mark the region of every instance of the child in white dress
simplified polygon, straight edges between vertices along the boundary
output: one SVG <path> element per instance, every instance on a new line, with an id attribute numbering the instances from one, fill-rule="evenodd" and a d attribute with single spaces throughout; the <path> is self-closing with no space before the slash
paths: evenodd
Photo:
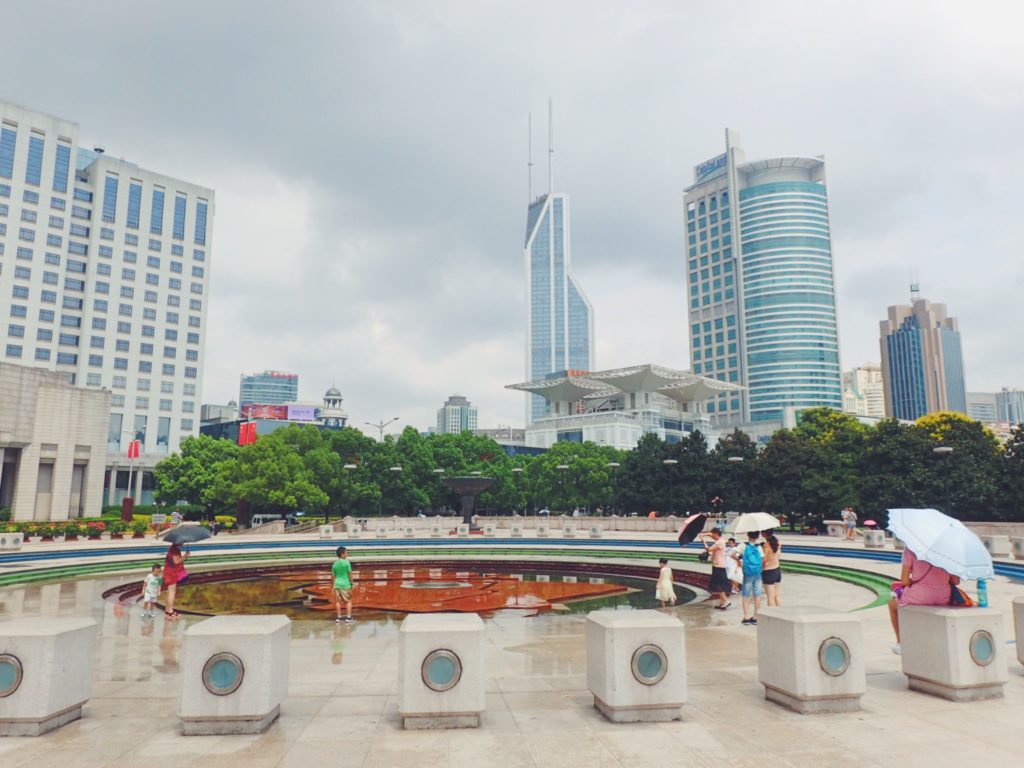
<path id="1" fill-rule="evenodd" d="M 676 601 L 676 595 L 674 590 L 672 569 L 668 565 L 668 560 L 664 558 L 659 560 L 660 568 L 659 576 L 656 589 L 656 599 L 658 599 L 663 609 L 668 605 L 674 605 Z"/>

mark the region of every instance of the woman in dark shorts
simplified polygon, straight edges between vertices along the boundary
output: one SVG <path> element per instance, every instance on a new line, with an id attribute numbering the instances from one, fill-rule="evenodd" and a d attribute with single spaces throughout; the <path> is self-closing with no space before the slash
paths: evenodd
<path id="1" fill-rule="evenodd" d="M 713 597 L 718 597 L 720 603 L 714 608 L 722 610 L 727 609 L 731 604 L 728 599 L 731 589 L 731 583 L 728 577 L 726 567 L 726 543 L 722 538 L 722 532 L 718 529 L 714 529 L 708 533 L 702 533 L 698 536 L 711 556 L 712 570 L 709 585 L 709 591 Z M 709 536 L 712 542 L 709 547 L 708 540 Z"/>
<path id="2" fill-rule="evenodd" d="M 762 582 L 766 594 L 768 606 L 781 606 L 781 599 L 779 595 L 781 580 L 780 555 L 781 545 L 777 538 L 772 531 L 763 533 L 766 545 L 763 549 L 764 557 L 762 576 Z"/>

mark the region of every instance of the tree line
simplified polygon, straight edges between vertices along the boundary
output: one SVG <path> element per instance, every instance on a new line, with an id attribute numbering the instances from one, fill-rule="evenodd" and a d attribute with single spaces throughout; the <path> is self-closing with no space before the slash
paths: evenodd
<path id="1" fill-rule="evenodd" d="M 187 438 L 179 451 L 160 462 L 155 471 L 157 499 L 163 503 L 184 502 L 204 507 L 206 515 L 225 511 L 286 513 L 301 510 L 312 516 L 406 515 L 459 508 L 459 497 L 444 485 L 441 478 L 479 473 L 496 481 L 480 498 L 477 509 L 494 514 L 535 513 L 545 507 L 555 513 L 582 508 L 593 514 L 684 514 L 716 508 L 740 511 L 762 510 L 785 517 L 794 527 L 836 517 L 843 506 L 854 506 L 861 517 L 885 521 L 885 508 L 930 506 L 946 510 L 963 520 L 1024 520 L 1024 430 L 1019 426 L 1004 446 L 980 423 L 958 413 L 931 414 L 910 425 L 889 420 L 866 426 L 849 415 L 827 409 L 802 411 L 797 428 L 778 431 L 761 447 L 741 430 L 722 436 L 712 447 L 699 431 L 670 444 L 649 433 L 629 452 L 590 443 L 560 442 L 539 456 L 509 455 L 494 440 L 469 433 L 421 436 L 412 426 L 379 442 L 352 428 L 329 432 L 310 425 L 284 427 L 245 447 L 206 436 Z"/>

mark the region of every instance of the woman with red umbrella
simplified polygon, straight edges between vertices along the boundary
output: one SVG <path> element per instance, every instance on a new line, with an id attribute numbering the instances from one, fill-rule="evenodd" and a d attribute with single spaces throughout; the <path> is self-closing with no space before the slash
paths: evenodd
<path id="1" fill-rule="evenodd" d="M 163 582 L 167 587 L 168 596 L 165 605 L 165 618 L 169 620 L 177 619 L 180 615 L 174 611 L 174 607 L 177 585 L 183 581 L 188 575 L 183 562 L 189 555 L 188 551 L 182 552 L 177 543 L 172 543 L 166 555 L 163 574 Z"/>

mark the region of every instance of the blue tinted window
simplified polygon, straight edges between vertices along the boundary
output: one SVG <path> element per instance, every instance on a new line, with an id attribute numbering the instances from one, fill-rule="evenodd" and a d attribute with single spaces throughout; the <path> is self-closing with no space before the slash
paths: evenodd
<path id="1" fill-rule="evenodd" d="M 139 228 L 140 210 L 142 189 L 141 184 L 131 183 L 129 189 L 127 220 L 127 227 L 136 229 Z"/>
<path id="2" fill-rule="evenodd" d="M 208 206 L 206 202 L 198 201 L 196 211 L 195 236 L 194 241 L 196 245 L 206 245 L 206 239 L 207 215 Z"/>
<path id="3" fill-rule="evenodd" d="M 25 182 L 37 186 L 40 184 L 44 144 L 44 140 L 40 137 L 32 135 L 29 140 L 29 146 Z"/>
<path id="4" fill-rule="evenodd" d="M 153 193 L 151 215 L 151 223 L 150 230 L 152 234 L 162 234 L 163 211 L 164 201 L 164 191 L 159 189 L 154 189 Z"/>
<path id="5" fill-rule="evenodd" d="M 59 192 L 67 192 L 71 150 L 70 146 L 59 142 L 56 149 L 56 158 L 53 183 L 53 190 Z"/>
<path id="6" fill-rule="evenodd" d="M 176 195 L 173 220 L 173 235 L 174 239 L 184 239 L 185 225 L 186 197 Z"/>
<path id="7" fill-rule="evenodd" d="M 13 172 L 13 166 L 16 138 L 16 130 L 5 127 L 0 130 L 0 177 L 11 179 Z"/>
<path id="8" fill-rule="evenodd" d="M 110 176 L 105 177 L 103 208 L 103 222 L 115 222 L 116 205 L 118 186 L 118 177 Z"/>

